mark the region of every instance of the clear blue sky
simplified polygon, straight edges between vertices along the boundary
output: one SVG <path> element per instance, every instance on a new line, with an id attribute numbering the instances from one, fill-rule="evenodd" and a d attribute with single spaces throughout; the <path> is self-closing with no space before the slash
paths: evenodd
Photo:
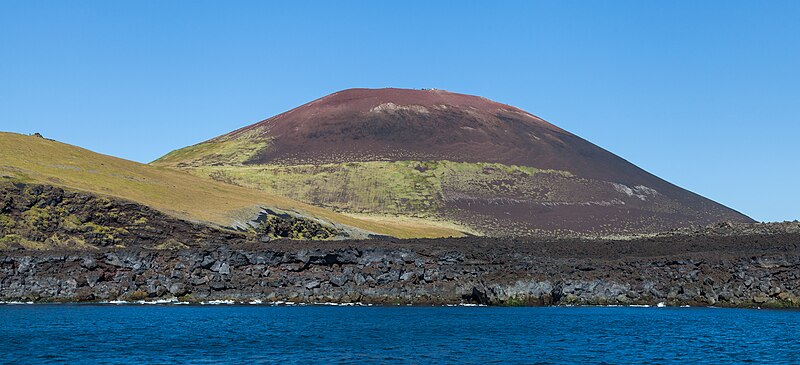
<path id="1" fill-rule="evenodd" d="M 530 111 L 615 153 L 665 179 L 762 220 L 800 220 L 800 1 L 636 1 L 483 2 L 300 2 L 96 1 L 0 1 L 0 130 L 41 134 L 103 153 L 146 163 L 175 148 L 190 145 L 257 121 L 337 90 L 353 87 L 437 88 L 483 96 Z"/>

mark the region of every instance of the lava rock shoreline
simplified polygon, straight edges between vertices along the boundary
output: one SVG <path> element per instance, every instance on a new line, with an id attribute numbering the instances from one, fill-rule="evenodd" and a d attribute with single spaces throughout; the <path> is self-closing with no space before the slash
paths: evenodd
<path id="1" fill-rule="evenodd" d="M 544 241 L 517 239 L 470 238 L 425 240 L 313 242 L 281 241 L 235 245 L 217 245 L 174 250 L 132 249 L 105 249 L 88 251 L 0 251 L 0 301 L 48 302 L 151 301 L 173 298 L 187 302 L 204 302 L 218 300 L 274 302 L 278 301 L 425 305 L 470 303 L 492 305 L 643 305 L 800 308 L 800 234 L 718 236 L 702 234 L 610 241 L 594 240 Z"/>

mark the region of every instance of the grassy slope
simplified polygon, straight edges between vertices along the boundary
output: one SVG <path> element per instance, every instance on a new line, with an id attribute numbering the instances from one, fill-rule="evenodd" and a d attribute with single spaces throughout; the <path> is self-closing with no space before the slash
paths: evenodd
<path id="1" fill-rule="evenodd" d="M 154 165 L 165 166 L 187 165 L 196 166 L 200 166 L 214 164 L 241 164 L 262 150 L 268 147 L 270 141 L 257 138 L 261 131 L 257 129 L 240 135 L 235 138 L 230 138 L 224 136 L 173 151 L 155 161 Z"/>
<path id="2" fill-rule="evenodd" d="M 475 234 L 479 232 L 442 213 L 446 207 L 448 199 L 471 198 L 500 199 L 517 199 L 520 195 L 541 200 L 561 199 L 565 201 L 570 198 L 560 193 L 563 180 L 572 177 L 568 172 L 536 169 L 532 167 L 507 165 L 495 163 L 471 163 L 440 160 L 436 161 L 391 161 L 352 162 L 333 164 L 284 166 L 278 165 L 248 165 L 200 166 L 180 165 L 194 174 L 237 185 L 259 189 L 267 192 L 346 213 L 351 216 L 376 222 L 436 222 L 440 225 Z M 153 164 L 166 165 L 161 159 Z"/>
<path id="3" fill-rule="evenodd" d="M 337 223 L 377 233 L 399 237 L 429 237 L 458 236 L 460 232 L 444 227 L 420 223 L 414 224 L 370 221 L 348 216 L 283 197 L 271 195 L 262 191 L 225 184 L 171 169 L 147 165 L 99 154 L 77 147 L 41 138 L 10 133 L 0 133 L 0 175 L 7 179 L 46 184 L 131 200 L 184 219 L 214 223 L 223 226 L 230 226 L 238 219 L 249 216 L 260 206 L 291 210 Z"/>
<path id="4" fill-rule="evenodd" d="M 379 161 L 332 164 L 281 166 L 274 165 L 222 166 L 207 166 L 187 168 L 194 174 L 211 177 L 216 180 L 260 189 L 275 194 L 347 212 L 409 215 L 428 219 L 441 207 L 445 190 L 462 192 L 476 190 L 492 193 L 499 196 L 510 181 L 525 180 L 538 173 L 565 173 L 520 166 L 512 166 L 494 163 L 471 163 L 443 161 Z"/>

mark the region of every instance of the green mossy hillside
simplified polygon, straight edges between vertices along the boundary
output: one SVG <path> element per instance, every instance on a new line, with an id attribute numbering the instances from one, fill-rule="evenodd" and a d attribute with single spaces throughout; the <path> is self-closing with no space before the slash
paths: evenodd
<path id="1" fill-rule="evenodd" d="M 258 130 L 244 133 L 235 137 L 224 136 L 173 151 L 151 163 L 158 166 L 180 167 L 210 165 L 237 165 L 243 163 L 269 147 L 270 143 L 269 139 L 257 138 L 260 134 Z"/>
<path id="2" fill-rule="evenodd" d="M 280 195 L 345 212 L 365 214 L 400 215 L 425 218 L 436 217 L 438 211 L 446 205 L 448 199 L 456 199 L 462 196 L 494 198 L 529 192 L 535 194 L 536 186 L 546 183 L 547 179 L 537 177 L 566 178 L 571 176 L 568 172 L 536 169 L 532 167 L 508 165 L 493 163 L 472 163 L 441 160 L 437 161 L 352 162 L 337 164 L 283 166 L 277 165 L 235 166 L 207 166 L 188 169 L 193 173 L 231 184 L 257 188 L 273 194 Z"/>

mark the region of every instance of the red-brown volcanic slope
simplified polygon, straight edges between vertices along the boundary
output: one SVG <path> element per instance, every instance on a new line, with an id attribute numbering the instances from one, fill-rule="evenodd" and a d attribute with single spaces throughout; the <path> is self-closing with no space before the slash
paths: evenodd
<path id="1" fill-rule="evenodd" d="M 569 171 L 584 177 L 619 182 L 629 185 L 652 185 L 653 176 L 620 158 L 523 110 L 480 97 L 437 90 L 388 89 L 350 89 L 338 92 L 218 138 L 235 137 L 251 130 L 266 128 L 268 136 L 274 137 L 271 148 L 244 164 L 261 164 L 281 162 L 312 163 L 384 160 L 447 160 L 465 162 L 493 162 Z M 382 105 L 388 109 L 389 104 L 410 108 L 389 111 L 375 111 Z"/>
<path id="2" fill-rule="evenodd" d="M 689 224 L 706 224 L 723 220 L 747 222 L 751 219 L 735 211 L 664 181 L 617 156 L 587 141 L 520 109 L 479 97 L 436 90 L 389 89 L 351 89 L 338 92 L 218 138 L 227 139 L 257 134 L 271 139 L 270 147 L 248 160 L 245 164 L 287 163 L 292 164 L 387 160 L 446 160 L 464 162 L 492 162 L 568 171 L 580 178 L 596 182 L 624 184 L 628 187 L 642 186 L 656 190 L 671 208 L 650 208 L 646 199 L 627 200 L 627 204 L 609 207 L 593 204 L 586 206 L 575 204 L 560 207 L 522 202 L 501 206 L 494 204 L 453 203 L 450 208 L 460 211 L 463 216 L 492 217 L 502 220 L 523 221 L 532 228 L 594 230 L 598 227 L 615 225 L 644 230 L 666 229 Z M 592 200 L 614 201 L 614 197 L 589 187 Z M 640 220 L 648 223 L 628 224 Z"/>
<path id="3" fill-rule="evenodd" d="M 332 94 L 260 122 L 233 132 L 220 138 L 235 137 L 256 129 L 269 128 L 268 135 L 276 138 L 268 152 L 250 161 L 257 164 L 289 160 L 296 162 L 330 162 L 409 159 L 419 160 L 444 159 L 469 162 L 493 162 L 527 165 L 533 160 L 540 166 L 572 166 L 568 164 L 549 163 L 541 158 L 558 155 L 547 151 L 564 142 L 552 139 L 554 135 L 573 136 L 541 119 L 514 107 L 494 102 L 480 97 L 436 90 L 380 89 L 349 89 Z M 547 139 L 538 142 L 537 137 Z"/>

